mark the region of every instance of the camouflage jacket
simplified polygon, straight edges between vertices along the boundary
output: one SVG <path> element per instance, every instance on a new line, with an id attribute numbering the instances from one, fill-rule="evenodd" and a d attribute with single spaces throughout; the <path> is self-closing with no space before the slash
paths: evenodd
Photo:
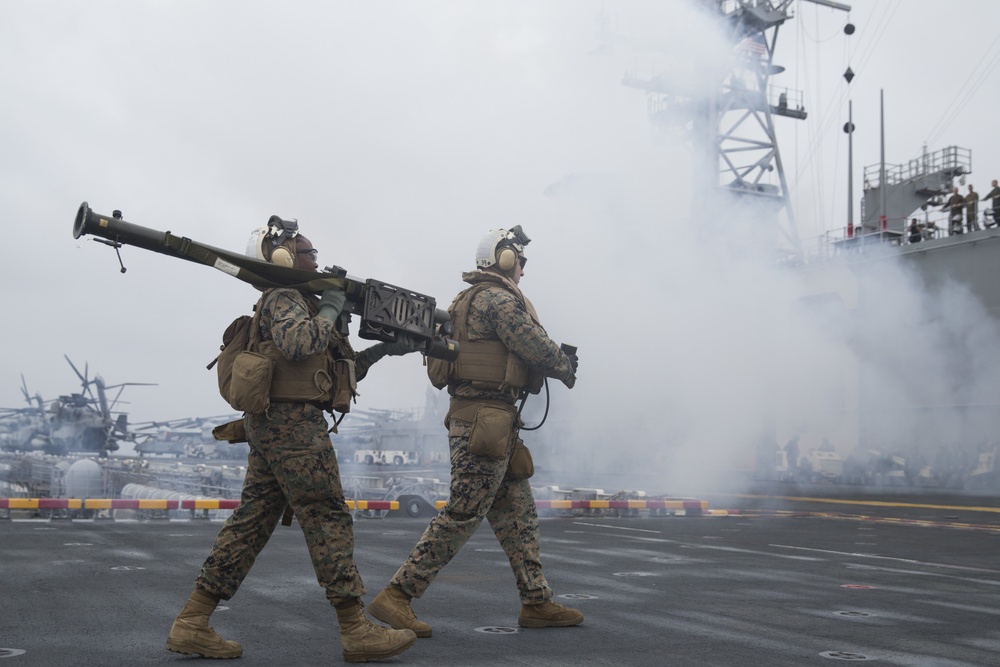
<path id="1" fill-rule="evenodd" d="M 484 282 L 493 283 L 481 291 L 472 299 L 466 328 L 471 341 L 498 340 L 530 367 L 544 375 L 563 381 L 569 386 L 574 385 L 575 379 L 570 360 L 548 336 L 545 330 L 532 315 L 533 308 L 514 283 L 493 272 L 478 270 L 464 273 L 462 280 L 474 286 Z M 453 395 L 460 398 L 483 400 L 509 400 L 509 396 L 502 392 L 474 388 L 465 383 L 455 387 Z M 456 301 L 467 291 L 456 296 Z"/>
<path id="2" fill-rule="evenodd" d="M 289 288 L 274 288 L 265 293 L 260 321 L 262 340 L 272 340 L 281 354 L 292 361 L 298 361 L 310 356 L 321 353 L 329 347 L 334 359 L 354 359 L 357 380 L 362 379 L 379 356 L 371 354 L 366 350 L 359 353 L 354 351 L 348 339 L 336 330 L 335 324 L 325 317 L 317 317 L 319 298 Z"/>

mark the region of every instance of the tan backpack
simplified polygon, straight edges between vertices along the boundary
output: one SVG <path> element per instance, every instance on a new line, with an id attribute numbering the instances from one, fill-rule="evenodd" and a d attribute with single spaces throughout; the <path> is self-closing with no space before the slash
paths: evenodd
<path id="1" fill-rule="evenodd" d="M 242 315 L 233 320 L 224 333 L 219 355 L 207 366 L 208 370 L 217 365 L 217 375 L 220 394 L 233 409 L 252 414 L 264 413 L 269 405 L 269 393 L 274 363 L 266 357 L 256 352 L 260 341 L 260 319 L 264 296 L 255 304 L 253 316 Z"/>

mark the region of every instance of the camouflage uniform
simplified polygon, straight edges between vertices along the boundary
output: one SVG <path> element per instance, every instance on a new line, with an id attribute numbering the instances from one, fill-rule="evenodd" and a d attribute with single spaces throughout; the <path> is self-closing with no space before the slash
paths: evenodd
<path id="1" fill-rule="evenodd" d="M 448 503 L 430 524 L 390 583 L 412 597 L 420 598 L 439 572 L 457 553 L 486 517 L 507 555 L 516 580 L 522 604 L 534 605 L 551 600 L 552 592 L 542 572 L 539 550 L 539 522 L 529 480 L 514 480 L 507 474 L 514 438 L 504 457 L 499 459 L 473 456 L 469 448 L 470 423 L 452 418 L 449 427 L 451 467 L 450 497 Z M 570 361 L 531 315 L 529 301 L 519 301 L 520 291 L 514 283 L 492 272 L 474 271 L 463 274 L 463 280 L 473 285 L 484 282 L 493 283 L 475 295 L 470 307 L 467 325 L 469 340 L 498 340 L 536 371 L 572 386 L 575 378 Z M 510 391 L 482 389 L 465 383 L 449 388 L 455 400 L 496 401 L 513 405 L 515 398 Z"/>
<path id="2" fill-rule="evenodd" d="M 318 581 L 333 605 L 362 597 L 365 591 L 353 557 L 353 522 L 345 501 L 336 461 L 322 407 L 307 402 L 272 403 L 267 413 L 244 416 L 250 448 L 249 461 L 239 506 L 222 528 L 196 582 L 196 587 L 229 600 L 236 592 L 282 516 L 286 504 L 291 507 L 303 531 Z M 290 289 L 273 289 L 265 296 L 261 318 L 261 339 L 272 339 L 283 356 L 296 361 L 332 348 L 335 358 L 354 358 L 358 380 L 379 357 L 378 352 L 355 352 L 329 319 L 316 316 L 316 299 Z"/>

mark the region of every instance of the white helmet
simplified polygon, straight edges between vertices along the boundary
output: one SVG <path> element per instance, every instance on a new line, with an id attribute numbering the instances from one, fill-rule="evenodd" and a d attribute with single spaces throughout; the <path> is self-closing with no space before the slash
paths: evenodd
<path id="1" fill-rule="evenodd" d="M 297 219 L 285 220 L 276 215 L 272 215 L 266 226 L 259 227 L 253 230 L 247 244 L 245 254 L 249 257 L 262 261 L 291 266 L 294 258 L 286 251 L 275 257 L 275 251 L 288 241 L 295 238 L 299 234 Z M 265 244 L 269 247 L 265 251 Z"/>
<path id="2" fill-rule="evenodd" d="M 512 269 L 518 257 L 522 255 L 525 246 L 530 243 L 530 239 L 525 235 L 519 224 L 509 230 L 503 229 L 492 229 L 481 239 L 476 252 L 476 267 L 482 269 L 495 265 L 503 271 L 508 271 Z"/>

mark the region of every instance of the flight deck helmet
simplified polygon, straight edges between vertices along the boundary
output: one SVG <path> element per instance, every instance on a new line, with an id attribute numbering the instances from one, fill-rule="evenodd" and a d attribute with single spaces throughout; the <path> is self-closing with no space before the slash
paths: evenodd
<path id="1" fill-rule="evenodd" d="M 297 219 L 285 220 L 276 215 L 272 215 L 267 224 L 254 230 L 249 238 L 245 254 L 249 257 L 281 266 L 293 267 L 295 260 L 295 239 L 299 233 Z"/>
<path id="2" fill-rule="evenodd" d="M 520 260 L 522 268 L 527 259 L 523 256 L 524 247 L 531 241 L 523 231 L 520 224 L 508 229 L 492 229 L 481 239 L 476 252 L 476 267 L 482 269 L 488 268 L 495 265 L 502 271 L 507 272 L 514 268 L 516 262 Z"/>

